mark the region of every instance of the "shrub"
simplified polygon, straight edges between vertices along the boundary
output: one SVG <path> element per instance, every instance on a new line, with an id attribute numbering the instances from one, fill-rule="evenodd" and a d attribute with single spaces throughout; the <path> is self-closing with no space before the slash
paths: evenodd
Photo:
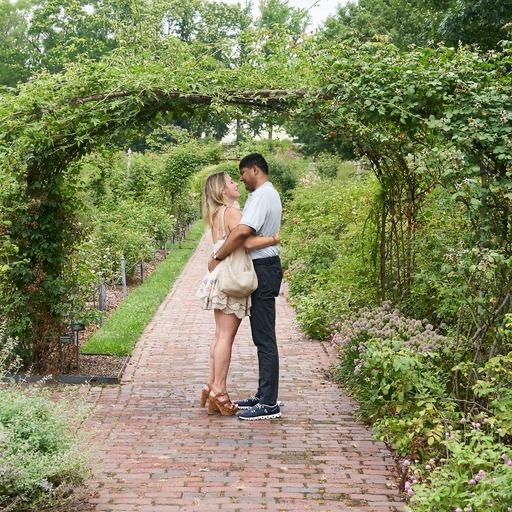
<path id="1" fill-rule="evenodd" d="M 377 189 L 375 180 L 368 178 L 363 180 L 343 183 L 337 181 L 317 183 L 308 188 L 299 188 L 294 191 L 293 198 L 286 206 L 283 233 L 283 260 L 293 305 L 297 307 L 298 319 L 305 333 L 316 338 L 325 338 L 329 333 L 329 325 L 333 319 L 347 314 L 351 308 L 373 303 L 376 299 L 374 282 L 375 278 L 371 258 L 374 233 L 369 211 Z"/>
<path id="2" fill-rule="evenodd" d="M 85 239 L 80 248 L 82 255 L 88 259 L 90 269 L 96 274 L 102 274 L 105 279 L 109 280 L 119 275 L 119 262 L 122 256 L 125 257 L 127 270 L 141 260 L 149 261 L 153 256 L 153 252 L 158 243 L 170 236 L 175 226 L 175 218 L 159 207 L 127 199 L 109 205 L 96 211 L 91 224 L 91 231 L 89 237 Z"/>
<path id="3" fill-rule="evenodd" d="M 186 190 L 190 178 L 194 174 L 200 171 L 205 165 L 217 162 L 220 159 L 221 149 L 219 144 L 202 144 L 194 140 L 186 144 L 180 145 L 172 148 L 165 157 L 163 166 L 161 170 L 160 183 L 167 196 L 173 201 L 178 195 Z"/>
<path id="4" fill-rule="evenodd" d="M 270 155 L 267 159 L 269 167 L 269 178 L 282 194 L 282 199 L 285 201 L 291 197 L 291 191 L 298 185 L 300 177 L 305 173 L 306 167 L 306 161 L 296 156 L 290 151 L 288 154 Z"/>
<path id="5" fill-rule="evenodd" d="M 506 512 L 512 509 L 512 459 L 512 450 L 496 440 L 495 436 L 477 429 L 473 429 L 466 432 L 454 434 L 443 443 L 446 448 L 446 455 L 442 460 L 436 459 L 412 468 L 406 487 L 408 494 L 411 498 L 410 508 L 415 512 L 430 512 L 434 510 L 441 512 L 480 512 Z"/>
<path id="6" fill-rule="evenodd" d="M 315 170 L 317 174 L 321 177 L 325 179 L 334 179 L 337 175 L 339 166 L 341 162 L 340 162 L 339 158 L 334 155 L 327 153 L 321 153 L 315 157 Z"/>
<path id="7" fill-rule="evenodd" d="M 0 384 L 0 509 L 7 511 L 39 510 L 45 506 L 59 503 L 71 494 L 75 486 L 80 485 L 89 475 L 86 456 L 78 441 L 76 433 L 79 425 L 84 420 L 83 411 L 65 398 L 56 403 L 52 400 L 48 391 L 38 387 L 24 387 L 13 384 Z M 13 369 L 11 357 L 16 343 L 4 337 L 3 327 L 0 325 L 0 376 Z"/>
<path id="8" fill-rule="evenodd" d="M 464 354 L 449 337 L 439 334 L 427 322 L 406 318 L 388 302 L 376 309 L 364 308 L 349 319 L 333 324 L 332 341 L 341 354 L 337 376 L 357 397 L 361 414 L 372 423 L 378 437 L 392 444 L 400 455 L 415 458 L 414 465 L 407 459 L 402 462 L 406 478 L 404 491 L 409 499 L 409 510 L 416 512 L 508 511 L 512 504 L 510 490 L 512 483 L 511 439 L 512 381 L 512 353 L 497 356 L 480 366 L 462 359 Z M 454 372 L 466 374 L 472 371 L 477 375 L 470 393 L 459 398 L 450 385 Z M 509 325 L 505 325 L 503 335 L 508 336 Z"/>
<path id="9" fill-rule="evenodd" d="M 455 419 L 455 408 L 453 403 L 446 399 L 448 395 L 449 374 L 444 371 L 444 352 L 448 353 L 452 344 L 449 339 L 435 332 L 430 324 L 424 325 L 421 321 L 405 318 L 391 307 L 391 303 L 385 303 L 382 307 L 374 309 L 363 309 L 354 317 L 340 324 L 335 324 L 332 340 L 341 352 L 339 376 L 354 391 L 360 402 L 360 410 L 365 417 L 374 423 L 375 430 L 382 439 L 392 443 L 400 454 L 405 455 L 413 453 L 418 457 L 437 453 L 441 450 L 440 443 L 444 438 L 445 424 Z"/>

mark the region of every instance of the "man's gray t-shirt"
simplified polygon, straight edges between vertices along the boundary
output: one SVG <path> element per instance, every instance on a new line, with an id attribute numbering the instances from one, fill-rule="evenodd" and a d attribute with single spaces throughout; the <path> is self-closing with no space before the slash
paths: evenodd
<path id="1" fill-rule="evenodd" d="M 269 180 L 249 194 L 247 201 L 243 210 L 243 214 L 240 223 L 251 227 L 254 231 L 256 236 L 274 236 L 280 231 L 282 212 L 282 206 L 279 194 Z M 263 248 L 250 251 L 251 258 L 254 259 L 264 258 L 279 255 L 279 245 L 274 245 Z"/>

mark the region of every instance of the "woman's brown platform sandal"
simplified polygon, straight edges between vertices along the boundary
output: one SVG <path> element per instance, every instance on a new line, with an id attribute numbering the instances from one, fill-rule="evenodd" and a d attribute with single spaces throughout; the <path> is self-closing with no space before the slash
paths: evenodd
<path id="1" fill-rule="evenodd" d="M 208 413 L 213 414 L 217 411 L 221 413 L 221 415 L 226 416 L 233 416 L 238 410 L 237 405 L 232 402 L 229 397 L 227 392 L 220 393 L 215 395 L 212 391 L 209 396 L 209 402 Z"/>
<path id="2" fill-rule="evenodd" d="M 210 393 L 211 391 L 211 386 L 208 384 L 207 383 L 203 389 L 202 388 L 200 399 L 200 405 L 201 407 L 205 407 Z"/>

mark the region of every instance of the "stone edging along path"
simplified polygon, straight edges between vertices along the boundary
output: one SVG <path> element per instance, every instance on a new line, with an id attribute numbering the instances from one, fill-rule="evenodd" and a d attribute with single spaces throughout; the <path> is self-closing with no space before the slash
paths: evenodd
<path id="1" fill-rule="evenodd" d="M 325 379 L 323 374 L 335 358 L 328 344 L 308 340 L 297 327 L 293 310 L 281 294 L 277 301 L 278 320 L 277 327 L 281 361 L 280 398 L 284 403 L 282 419 L 276 421 L 242 422 L 235 418 L 208 416 L 197 402 L 208 372 L 208 346 L 214 330 L 212 314 L 201 309 L 194 293 L 204 273 L 210 246 L 209 236 L 205 235 L 169 294 L 140 338 L 119 387 L 90 387 L 87 400 L 96 406 L 88 428 L 94 432 L 93 447 L 94 476 L 88 487 L 91 494 L 88 507 L 95 512 L 116 512 L 225 511 L 336 511 L 387 512 L 404 510 L 394 475 L 395 461 L 385 445 L 372 437 L 371 430 L 355 418 L 351 401 L 339 387 Z M 248 321 L 244 319 L 235 342 L 228 386 L 233 399 L 254 393 L 257 380 L 257 361 Z"/>

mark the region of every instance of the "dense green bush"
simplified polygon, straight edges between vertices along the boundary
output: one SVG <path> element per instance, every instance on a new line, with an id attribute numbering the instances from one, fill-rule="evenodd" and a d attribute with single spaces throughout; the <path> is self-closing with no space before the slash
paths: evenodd
<path id="1" fill-rule="evenodd" d="M 0 383 L 0 510 L 12 511 L 40 510 L 45 506 L 61 502 L 71 495 L 75 487 L 81 484 L 89 475 L 87 457 L 77 439 L 77 430 L 84 417 L 84 410 L 62 397 L 57 404 L 43 388 Z M 5 338 L 3 327 L 0 324 L 0 379 L 8 371 L 15 369 L 16 362 L 13 358 L 13 352 L 16 344 L 13 340 Z"/>
<path id="2" fill-rule="evenodd" d="M 185 191 L 192 175 L 201 170 L 205 165 L 214 163 L 219 161 L 221 154 L 221 149 L 219 144 L 202 144 L 195 140 L 191 142 L 171 148 L 164 158 L 164 163 L 161 170 L 160 183 L 168 198 L 172 201 L 178 196 Z"/>
<path id="3" fill-rule="evenodd" d="M 4 510 L 22 510 L 33 509 L 38 510 L 43 506 L 57 502 L 69 495 L 88 475 L 85 456 L 82 449 L 77 445 L 74 430 L 78 426 L 70 411 L 70 405 L 62 401 L 57 404 L 41 391 L 35 392 L 17 388 L 0 389 L 0 507 Z"/>
<path id="4" fill-rule="evenodd" d="M 337 377 L 357 398 L 361 414 L 372 423 L 378 437 L 392 444 L 399 454 L 409 458 L 402 460 L 405 477 L 405 490 L 412 512 L 506 511 L 512 504 L 512 496 L 509 491 L 512 483 L 511 439 L 512 381 L 512 351 L 504 356 L 497 356 L 479 366 L 464 361 L 464 353 L 453 339 L 437 333 L 429 323 L 405 317 L 388 302 L 376 309 L 364 308 L 352 317 L 333 325 L 332 341 L 341 354 Z M 472 386 L 471 394 L 459 397 L 453 384 L 454 376 L 461 373 L 467 375 L 473 367 L 478 377 Z M 510 325 L 505 325 L 504 336 L 510 336 Z"/>
<path id="5" fill-rule="evenodd" d="M 457 266 L 456 261 L 468 254 L 469 244 L 464 234 L 469 228 L 463 216 L 461 207 L 451 199 L 450 194 L 441 188 L 436 188 L 424 201 L 417 220 L 417 230 L 412 249 L 415 255 L 415 267 L 409 295 L 403 298 L 401 305 L 402 309 L 418 317 L 430 319 L 438 324 L 443 322 L 449 325 L 455 325 L 467 292 L 455 272 Z M 455 280 L 459 281 L 455 286 Z"/>
<path id="6" fill-rule="evenodd" d="M 315 157 L 315 170 L 320 177 L 328 179 L 331 179 L 336 177 L 338 173 L 338 169 L 341 163 L 340 159 L 336 156 L 328 153 L 321 153 Z"/>
<path id="7" fill-rule="evenodd" d="M 2 185 L 0 188 L 0 282 L 3 274 L 7 271 L 8 267 L 7 261 L 9 256 L 16 253 L 16 246 L 13 245 L 8 235 L 11 223 L 8 219 L 8 212 L 13 208 L 8 204 L 10 203 L 9 199 L 11 195 L 16 189 L 16 183 L 13 178 L 9 176 L 0 168 L 0 182 Z"/>
<path id="8" fill-rule="evenodd" d="M 410 509 L 415 512 L 454 512 L 480 511 L 491 512 L 508 512 L 512 507 L 512 464 L 510 447 L 500 442 L 494 434 L 470 427 L 465 431 L 452 433 L 444 443 L 446 454 L 442 459 L 433 459 L 411 469 L 406 491 L 411 498 Z"/>
<path id="9" fill-rule="evenodd" d="M 97 210 L 93 219 L 91 236 L 84 243 L 95 248 L 93 256 L 96 261 L 91 261 L 91 267 L 102 273 L 106 279 L 119 274 L 119 260 L 124 256 L 127 268 L 131 268 L 139 261 L 148 261 L 152 259 L 155 248 L 161 245 L 162 241 L 169 238 L 173 230 L 175 223 L 174 217 L 161 208 L 148 204 L 131 200 L 122 200 L 108 207 Z"/>
<path id="10" fill-rule="evenodd" d="M 371 421 L 380 437 L 392 443 L 401 455 L 412 455 L 423 458 L 439 454 L 441 450 L 440 443 L 444 438 L 445 424 L 456 420 L 454 404 L 447 400 L 450 379 L 445 367 L 455 364 L 453 342 L 449 339 L 436 333 L 431 325 L 403 317 L 390 303 L 385 303 L 382 307 L 373 309 L 362 308 L 355 317 L 335 325 L 332 340 L 341 352 L 339 376 L 359 398 L 360 409 L 364 416 Z"/>
<path id="11" fill-rule="evenodd" d="M 376 302 L 375 277 L 371 260 L 373 240 L 375 236 L 371 215 L 372 201 L 378 189 L 375 179 L 369 178 L 360 181 L 344 182 L 338 181 L 320 182 L 308 188 L 297 188 L 285 211 L 286 222 L 283 231 L 283 262 L 289 284 L 292 303 L 296 306 L 300 324 L 306 333 L 316 338 L 325 338 L 328 334 L 331 321 L 356 307 Z"/>

